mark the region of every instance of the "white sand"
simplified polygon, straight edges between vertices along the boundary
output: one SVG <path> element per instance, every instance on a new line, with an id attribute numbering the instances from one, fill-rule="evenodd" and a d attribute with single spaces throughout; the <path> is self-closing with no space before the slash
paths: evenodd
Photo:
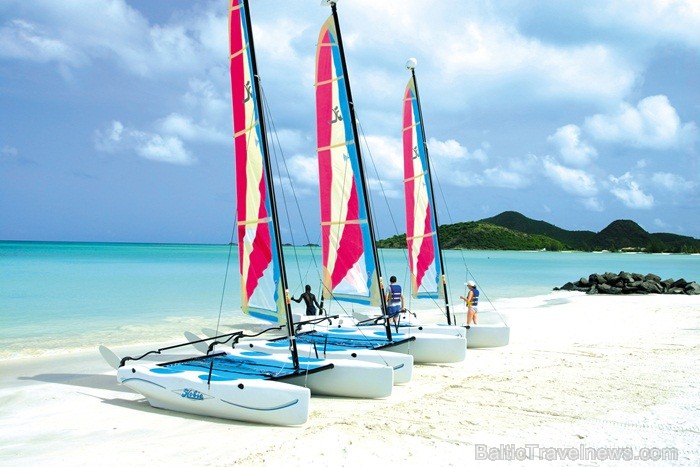
<path id="1" fill-rule="evenodd" d="M 457 365 L 416 366 L 412 383 L 396 388 L 387 400 L 355 400 L 313 397 L 311 419 L 301 427 L 273 427 L 184 415 L 151 408 L 143 398 L 116 383 L 115 371 L 106 366 L 98 352 L 61 358 L 0 361 L 0 465 L 10 465 L 304 465 L 365 466 L 383 464 L 440 466 L 474 464 L 476 449 L 495 449 L 490 455 L 522 453 L 526 446 L 587 449 L 631 447 L 635 456 L 643 448 L 678 448 L 677 461 L 627 462 L 623 465 L 700 465 L 700 296 L 592 296 L 560 291 L 545 297 L 504 301 L 499 307 L 511 326 L 511 344 L 505 348 L 469 350 L 467 360 Z M 548 465 L 597 465 L 595 460 L 558 461 Z M 531 461 L 511 461 L 512 465 L 535 464 Z"/>

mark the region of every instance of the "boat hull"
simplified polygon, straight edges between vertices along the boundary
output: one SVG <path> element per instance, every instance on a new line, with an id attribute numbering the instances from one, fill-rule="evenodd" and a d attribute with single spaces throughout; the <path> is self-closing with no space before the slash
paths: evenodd
<path id="1" fill-rule="evenodd" d="M 302 374 L 284 379 L 285 383 L 308 388 L 312 395 L 373 399 L 391 396 L 394 382 L 392 368 L 386 365 L 356 360 L 320 359 L 299 356 L 299 363 Z M 291 366 L 291 357 L 288 350 L 284 353 L 273 353 L 241 348 L 230 348 L 221 350 L 228 355 L 245 358 L 254 358 L 264 361 L 286 362 Z M 305 368 L 312 369 L 318 365 L 332 364 L 333 368 L 327 371 L 304 373 Z"/>
<path id="2" fill-rule="evenodd" d="M 488 348 L 506 346 L 509 344 L 510 328 L 504 325 L 482 324 L 473 325 L 466 329 L 467 335 L 467 348 Z"/>
<path id="3" fill-rule="evenodd" d="M 301 356 L 326 359 L 336 364 L 343 360 L 366 362 L 386 366 L 392 369 L 394 384 L 405 384 L 411 380 L 414 361 L 413 356 L 407 353 L 389 352 L 385 350 L 357 349 L 340 348 L 333 346 L 320 347 L 307 344 L 297 343 L 298 352 Z M 250 340 L 244 339 L 237 344 L 239 348 L 243 348 L 278 354 L 289 354 L 288 339 L 268 340 Z"/>
<path id="4" fill-rule="evenodd" d="M 152 407 L 191 414 L 273 425 L 299 425 L 306 422 L 309 414 L 310 389 L 269 380 L 259 379 L 238 378 L 227 380 L 217 378 L 208 385 L 207 374 L 195 371 L 175 372 L 163 372 L 161 367 L 155 364 L 125 365 L 118 370 L 119 382 L 144 396 Z"/>
<path id="5" fill-rule="evenodd" d="M 392 332 L 392 339 L 399 341 L 404 340 L 409 340 L 402 344 L 380 349 L 384 351 L 412 355 L 415 364 L 444 363 L 454 363 L 463 361 L 466 356 L 466 340 L 464 336 L 459 335 L 439 334 L 424 332 L 408 334 L 402 329 L 398 332 Z M 322 328 L 317 326 L 314 331 L 318 333 L 327 333 L 329 337 L 361 340 L 363 338 L 373 339 L 386 337 L 386 332 L 384 326 L 370 327 L 359 327 L 345 324 L 340 326 Z"/>
<path id="6" fill-rule="evenodd" d="M 451 325 L 439 323 L 423 324 L 406 320 L 401 322 L 399 328 L 400 332 L 410 335 L 418 335 L 422 333 L 441 334 L 462 336 L 466 337 L 466 344 L 467 348 L 487 348 L 505 346 L 509 345 L 510 328 L 504 324 L 481 324 L 470 326 L 468 329 L 466 325 Z M 333 321 L 333 325 L 343 327 L 353 327 L 357 321 L 345 318 Z M 359 324 L 359 327 L 380 330 L 384 328 L 382 325 L 365 325 Z M 371 317 L 356 313 L 357 318 L 363 321 L 367 320 L 378 319 L 381 317 Z M 467 315 L 458 313 L 455 318 L 464 323 Z"/>

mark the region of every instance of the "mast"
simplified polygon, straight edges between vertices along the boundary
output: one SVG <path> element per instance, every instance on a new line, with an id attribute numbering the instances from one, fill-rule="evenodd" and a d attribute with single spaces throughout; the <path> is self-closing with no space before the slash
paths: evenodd
<path id="1" fill-rule="evenodd" d="M 407 68 L 410 70 L 414 85 L 416 96 L 418 115 L 420 123 L 420 127 L 425 154 L 426 159 L 427 173 L 431 189 L 429 191 L 432 214 L 436 226 L 435 233 L 439 259 L 442 266 L 441 271 L 441 282 L 443 289 L 443 294 L 445 303 L 448 325 L 452 324 L 445 272 L 445 264 L 442 250 L 440 246 L 439 231 L 439 225 L 433 187 L 432 173 L 430 166 L 429 152 L 428 150 L 421 104 L 415 71 L 416 62 L 415 59 L 410 59 L 407 63 Z"/>
<path id="2" fill-rule="evenodd" d="M 270 214 L 275 235 L 275 244 L 279 262 L 281 287 L 284 293 L 283 299 L 287 324 L 287 330 L 289 338 L 293 364 L 295 368 L 299 369 L 299 361 L 288 288 L 278 217 L 272 173 L 272 167 L 269 155 L 266 128 L 260 88 L 260 78 L 258 73 L 250 13 L 248 0 L 243 0 L 243 5 L 250 50 L 250 58 L 253 77 L 254 94 L 258 111 L 261 136 L 262 153 L 265 170 L 265 177 L 270 199 Z M 232 8 L 236 1 L 232 0 Z"/>
<path id="3" fill-rule="evenodd" d="M 358 156 L 358 164 L 359 172 L 363 182 L 362 187 L 367 215 L 367 220 L 372 252 L 376 266 L 377 275 L 379 283 L 380 300 L 382 315 L 385 316 L 385 327 L 387 338 L 392 341 L 391 327 L 388 317 L 386 299 L 378 253 L 376 245 L 375 233 L 365 174 L 357 130 L 354 103 L 352 96 L 348 70 L 346 63 L 341 31 L 336 6 L 337 0 L 324 0 L 325 3 L 331 6 L 334 23 L 337 35 L 338 46 L 344 75 L 344 85 L 348 99 L 352 130 Z"/>

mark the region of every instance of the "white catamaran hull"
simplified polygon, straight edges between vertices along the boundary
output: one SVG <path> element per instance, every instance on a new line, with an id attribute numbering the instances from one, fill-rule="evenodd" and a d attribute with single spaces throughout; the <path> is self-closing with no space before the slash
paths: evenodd
<path id="1" fill-rule="evenodd" d="M 323 358 L 335 363 L 339 360 L 360 361 L 386 366 L 393 370 L 393 384 L 407 384 L 412 378 L 414 359 L 407 351 L 399 353 L 382 350 L 360 349 L 339 349 L 335 347 L 322 347 L 297 342 L 298 355 L 309 358 Z M 237 348 L 266 352 L 272 354 L 280 354 L 289 355 L 288 340 L 243 339 L 237 344 Z M 214 337 L 218 334 L 213 329 L 202 329 L 203 333 L 208 337 Z M 226 350 L 226 345 L 216 347 L 216 351 Z"/>
<path id="2" fill-rule="evenodd" d="M 466 337 L 466 344 L 467 348 L 487 348 L 505 346 L 509 345 L 510 328 L 504 324 L 484 324 L 472 325 L 468 329 L 466 325 L 452 325 L 437 323 L 425 324 L 421 324 L 414 320 L 401 320 L 399 328 L 400 332 L 412 335 L 422 333 L 457 335 Z M 337 326 L 354 326 L 352 319 L 345 318 L 340 320 L 334 320 L 333 324 Z M 373 318 L 368 315 L 360 314 L 356 312 L 355 315 L 358 320 L 364 321 Z M 466 322 L 466 313 L 456 313 L 455 318 L 460 322 Z M 383 329 L 383 326 L 377 325 L 366 326 L 362 325 L 363 330 L 366 327 L 375 330 Z"/>
<path id="3" fill-rule="evenodd" d="M 357 349 L 347 350 L 324 350 L 309 344 L 302 344 L 298 343 L 297 347 L 300 356 L 315 358 L 322 358 L 336 364 L 343 360 L 367 362 L 392 368 L 394 384 L 405 384 L 411 380 L 414 360 L 412 355 L 405 353 L 397 353 L 384 350 Z M 289 352 L 287 347 L 278 345 L 274 341 L 256 340 L 244 340 L 237 344 L 241 347 L 276 354 Z"/>
<path id="4" fill-rule="evenodd" d="M 269 380 L 251 379 L 216 380 L 207 385 L 207 375 L 201 372 L 191 371 L 169 373 L 161 367 L 154 365 L 127 365 L 118 370 L 118 381 L 133 390 L 143 395 L 153 407 L 192 414 L 258 423 L 278 425 L 298 425 L 306 422 L 309 414 L 310 389 Z"/>
<path id="5" fill-rule="evenodd" d="M 300 349 L 299 353 L 299 365 L 301 370 L 310 369 L 326 364 L 332 364 L 333 368 L 326 371 L 314 373 L 308 373 L 283 379 L 285 383 L 309 388 L 313 395 L 360 398 L 384 398 L 391 395 L 394 382 L 394 369 L 384 363 L 366 361 L 342 359 L 320 359 Z M 265 346 L 263 341 L 252 341 L 244 343 L 238 343 L 239 347 L 233 348 L 222 345 L 215 346 L 214 352 L 221 353 L 245 359 L 250 358 L 263 362 L 269 361 L 291 367 L 292 361 L 289 349 L 285 346 Z M 208 345 L 201 341 L 194 346 L 202 352 L 206 352 Z M 197 337 L 190 333 L 186 333 L 186 337 L 192 342 L 198 341 Z M 255 342 L 261 342 L 258 346 L 248 344 Z"/>
<path id="6" fill-rule="evenodd" d="M 505 346 L 509 344 L 510 329 L 507 325 L 491 324 L 480 324 L 470 326 L 467 330 L 467 348 L 487 348 Z"/>
<path id="7" fill-rule="evenodd" d="M 464 336 L 458 335 L 441 334 L 425 332 L 410 334 L 401 329 L 396 333 L 392 328 L 392 339 L 401 340 L 415 337 L 415 340 L 381 350 L 385 351 L 412 355 L 415 364 L 438 363 L 454 363 L 463 361 L 466 356 L 467 343 Z M 348 323 L 338 326 L 321 327 L 317 325 L 314 331 L 327 333 L 331 336 L 345 336 L 357 339 L 363 336 L 373 338 L 386 336 L 386 329 L 382 326 L 360 327 Z"/>

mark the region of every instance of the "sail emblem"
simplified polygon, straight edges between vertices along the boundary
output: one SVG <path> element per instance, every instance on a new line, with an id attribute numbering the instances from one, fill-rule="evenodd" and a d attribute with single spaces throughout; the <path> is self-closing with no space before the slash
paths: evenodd
<path id="1" fill-rule="evenodd" d="M 418 159 L 419 157 L 418 146 L 414 146 L 413 149 L 413 154 L 414 152 L 413 159 Z"/>
<path id="2" fill-rule="evenodd" d="M 339 106 L 335 106 L 332 110 L 334 115 L 332 121 L 331 119 L 330 124 L 333 124 L 344 120 L 340 112 Z"/>
<path id="3" fill-rule="evenodd" d="M 243 99 L 243 103 L 247 103 L 252 97 L 252 86 L 250 81 L 247 81 L 245 84 L 246 96 L 244 100 Z"/>

